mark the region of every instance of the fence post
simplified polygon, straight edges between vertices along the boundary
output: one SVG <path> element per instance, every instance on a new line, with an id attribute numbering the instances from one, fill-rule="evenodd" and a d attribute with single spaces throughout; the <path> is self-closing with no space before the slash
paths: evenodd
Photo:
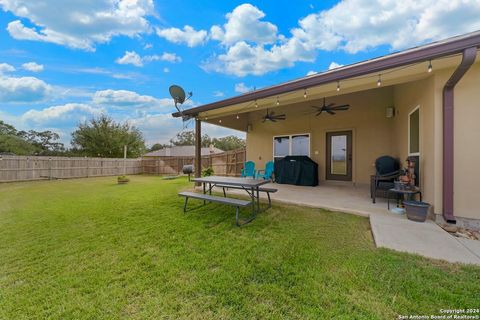
<path id="1" fill-rule="evenodd" d="M 47 160 L 50 160 L 48 161 L 49 165 L 49 180 L 52 180 L 52 159 L 51 157 Z"/>

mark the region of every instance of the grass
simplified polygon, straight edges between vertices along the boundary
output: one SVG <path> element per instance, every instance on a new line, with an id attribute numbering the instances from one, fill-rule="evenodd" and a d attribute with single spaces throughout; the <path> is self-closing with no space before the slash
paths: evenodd
<path id="1" fill-rule="evenodd" d="M 238 319 L 265 318 L 320 319 L 393 319 L 399 314 L 436 314 L 440 308 L 477 308 L 480 289 L 480 268 L 450 264 L 383 249 L 375 249 L 367 219 L 351 215 L 293 206 L 277 206 L 259 215 L 254 222 L 241 228 L 234 227 L 233 208 L 212 204 L 183 215 L 181 199 L 177 197 L 177 191 L 190 185 L 185 179 L 163 180 L 159 177 L 133 176 L 128 185 L 116 185 L 116 177 L 4 184 L 0 187 L 0 319 L 145 319 L 149 318 Z"/>

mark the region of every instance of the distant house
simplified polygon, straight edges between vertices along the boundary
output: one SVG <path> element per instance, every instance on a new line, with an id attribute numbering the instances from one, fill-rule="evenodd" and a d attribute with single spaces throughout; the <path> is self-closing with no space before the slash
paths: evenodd
<path id="1" fill-rule="evenodd" d="M 195 146 L 175 146 L 169 147 L 163 149 L 150 152 L 144 155 L 144 157 L 195 157 Z M 201 152 L 202 156 L 206 156 L 212 154 L 216 154 L 223 153 L 224 151 L 215 147 L 211 146 L 212 147 L 207 147 L 201 148 Z"/>

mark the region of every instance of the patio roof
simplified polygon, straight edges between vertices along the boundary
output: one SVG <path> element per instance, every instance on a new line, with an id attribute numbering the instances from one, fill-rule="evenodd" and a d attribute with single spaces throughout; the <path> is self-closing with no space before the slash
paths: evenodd
<path id="1" fill-rule="evenodd" d="M 182 111 L 184 116 L 191 118 L 195 117 L 201 113 L 254 101 L 261 99 L 269 98 L 296 91 L 316 87 L 321 85 L 372 74 L 380 74 L 386 70 L 402 67 L 432 60 L 461 54 L 466 48 L 475 47 L 480 48 L 480 31 L 474 32 L 421 46 L 396 53 L 342 67 L 305 77 L 268 87 L 223 100 L 218 101 Z M 172 114 L 175 118 L 183 115 L 178 112 Z"/>

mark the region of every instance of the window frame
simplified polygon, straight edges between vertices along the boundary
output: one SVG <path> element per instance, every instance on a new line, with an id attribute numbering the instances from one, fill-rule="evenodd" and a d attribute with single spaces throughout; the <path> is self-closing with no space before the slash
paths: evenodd
<path id="1" fill-rule="evenodd" d="M 308 136 L 308 155 L 306 156 L 310 157 L 311 155 L 311 134 L 309 133 L 296 133 L 294 134 L 286 134 L 274 135 L 272 138 L 272 159 L 274 160 L 278 158 L 283 158 L 286 156 L 275 156 L 275 138 L 284 137 L 288 137 L 289 141 L 288 156 L 292 155 L 292 144 L 293 140 L 292 137 L 299 136 Z"/>
<path id="2" fill-rule="evenodd" d="M 407 140 L 408 138 L 407 148 L 408 148 L 407 152 L 408 156 L 420 156 L 421 152 L 420 153 L 421 147 L 421 141 L 420 137 L 421 127 L 421 112 L 420 105 L 418 105 L 408 113 L 407 124 L 408 122 L 408 135 Z M 418 152 L 411 152 L 411 116 L 414 112 L 418 111 Z"/>

